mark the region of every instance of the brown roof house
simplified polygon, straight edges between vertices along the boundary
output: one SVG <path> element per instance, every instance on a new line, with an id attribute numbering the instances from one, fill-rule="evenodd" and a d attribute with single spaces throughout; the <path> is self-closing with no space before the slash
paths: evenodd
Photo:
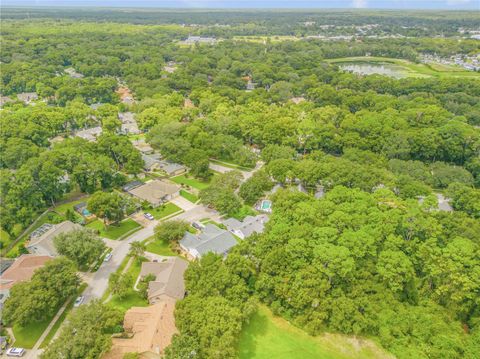
<path id="1" fill-rule="evenodd" d="M 0 277 L 0 305 L 2 305 L 8 297 L 12 286 L 19 282 L 30 280 L 37 269 L 42 267 L 47 261 L 52 259 L 52 257 L 44 255 L 40 256 L 29 254 L 23 254 L 5 271 L 4 271 Z"/>
<path id="2" fill-rule="evenodd" d="M 183 298 L 185 294 L 185 289 L 183 277 L 184 273 L 188 266 L 188 262 L 178 257 L 173 257 L 161 262 L 143 262 L 139 278 L 145 277 L 150 274 L 155 275 L 155 280 L 149 282 L 148 293 L 148 299 L 151 304 L 154 304 L 160 301 L 168 299 L 178 300 Z"/>
<path id="3" fill-rule="evenodd" d="M 29 252 L 33 254 L 51 256 L 57 256 L 58 254 L 54 245 L 53 240 L 58 235 L 63 233 L 67 233 L 82 228 L 80 225 L 67 220 L 56 225 L 46 224 L 43 225 L 33 232 L 30 237 L 30 241 L 27 243 L 26 247 Z"/>
<path id="4" fill-rule="evenodd" d="M 124 332 L 122 338 L 113 338 L 111 351 L 105 355 L 102 359 L 122 359 L 126 353 L 139 353 L 141 358 L 160 358 L 166 348 L 171 342 L 173 335 L 177 333 L 174 316 L 175 302 L 184 297 L 185 291 L 183 275 L 188 265 L 188 261 L 176 257 L 160 262 L 145 262 L 142 266 L 140 278 L 152 274 L 156 276 L 155 280 L 149 283 L 148 296 L 151 306 L 147 307 L 133 307 L 127 311 L 124 320 Z"/>
<path id="5" fill-rule="evenodd" d="M 160 180 L 152 180 L 140 186 L 133 188 L 127 192 L 132 195 L 140 199 L 140 200 L 149 202 L 154 208 L 178 196 L 180 192 L 180 186 L 176 184 Z"/>

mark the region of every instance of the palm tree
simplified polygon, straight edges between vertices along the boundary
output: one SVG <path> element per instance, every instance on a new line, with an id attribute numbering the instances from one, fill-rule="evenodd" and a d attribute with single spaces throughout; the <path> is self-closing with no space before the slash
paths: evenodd
<path id="1" fill-rule="evenodd" d="M 130 244 L 130 254 L 136 258 L 138 258 L 144 256 L 146 248 L 146 246 L 144 243 L 137 241 L 135 241 Z"/>

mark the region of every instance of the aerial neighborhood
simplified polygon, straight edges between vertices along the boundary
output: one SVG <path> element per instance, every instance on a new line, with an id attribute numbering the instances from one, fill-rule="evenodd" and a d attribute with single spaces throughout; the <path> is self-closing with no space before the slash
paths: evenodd
<path id="1" fill-rule="evenodd" d="M 22 357 L 30 359 L 348 359 L 479 359 L 480 339 L 480 14 L 470 1 L 419 1 L 472 10 L 275 9 L 170 9 L 142 8 L 128 0 L 118 0 L 114 8 L 105 8 L 99 0 L 91 7 L 49 7 L 41 0 L 33 7 L 1 5 L 0 112 L 0 357 Z M 382 5 L 390 0 L 342 2 L 351 7 Z M 228 2 L 170 0 L 183 6 Z M 257 0 L 252 6 L 298 2 Z M 417 1 L 391 2 L 403 6 Z"/>

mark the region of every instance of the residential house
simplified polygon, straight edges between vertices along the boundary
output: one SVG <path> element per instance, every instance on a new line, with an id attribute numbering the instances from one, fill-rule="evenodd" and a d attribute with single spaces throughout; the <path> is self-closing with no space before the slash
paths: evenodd
<path id="1" fill-rule="evenodd" d="M 0 96 L 0 107 L 4 107 L 2 106 L 9 102 L 13 102 L 13 101 L 10 97 L 6 96 Z"/>
<path id="2" fill-rule="evenodd" d="M 84 75 L 78 72 L 72 67 L 68 68 L 63 71 L 68 74 L 71 78 L 79 79 L 84 77 Z"/>
<path id="3" fill-rule="evenodd" d="M 160 170 L 161 166 L 161 159 L 162 157 L 160 153 L 143 154 L 142 152 L 142 158 L 144 162 L 144 170 L 148 172 L 152 172 L 155 171 Z"/>
<path id="4" fill-rule="evenodd" d="M 147 359 L 160 358 L 166 348 L 170 345 L 173 335 L 178 333 L 175 323 L 174 311 L 175 309 L 175 300 L 166 300 L 147 307 L 132 307 L 126 313 L 124 319 L 124 332 L 122 337 L 116 337 L 112 338 L 112 347 L 110 351 L 102 357 L 105 359 L 123 359 L 126 353 L 139 353 L 141 359 Z"/>
<path id="5" fill-rule="evenodd" d="M 31 92 L 27 93 L 21 93 L 17 94 L 17 97 L 18 99 L 26 104 L 29 104 L 33 102 L 34 101 L 38 100 L 38 94 L 35 92 Z"/>
<path id="6" fill-rule="evenodd" d="M 129 182 L 122 187 L 123 191 L 128 192 L 133 189 L 143 185 L 144 183 L 144 182 L 136 180 L 134 181 Z"/>
<path id="7" fill-rule="evenodd" d="M 151 305 L 166 299 L 170 299 L 175 301 L 183 298 L 185 294 L 184 273 L 188 266 L 188 262 L 178 257 L 172 257 L 160 262 L 143 262 L 140 274 L 140 278 L 143 278 L 150 274 L 154 275 L 155 279 L 149 282 L 148 291 L 148 300 Z"/>
<path id="8" fill-rule="evenodd" d="M 303 97 L 294 97 L 289 100 L 295 104 L 298 104 L 305 101 L 305 98 Z"/>
<path id="9" fill-rule="evenodd" d="M 90 142 L 95 142 L 97 139 L 102 133 L 103 132 L 102 127 L 98 126 L 96 127 L 90 128 L 76 132 L 75 137 L 79 137 L 84 139 Z"/>
<path id="10" fill-rule="evenodd" d="M 143 154 L 151 154 L 155 151 L 154 150 L 148 143 L 146 143 L 144 139 L 138 139 L 140 140 L 136 140 L 132 141 L 133 146 L 139 151 Z"/>
<path id="11" fill-rule="evenodd" d="M 173 183 L 160 180 L 152 180 L 141 185 L 128 191 L 131 195 L 136 197 L 140 200 L 149 202 L 154 208 L 178 196 L 180 192 L 180 186 Z"/>
<path id="12" fill-rule="evenodd" d="M 186 45 L 192 45 L 197 43 L 202 44 L 210 44 L 212 45 L 216 43 L 217 41 L 215 38 L 211 37 L 191 36 L 188 37 L 188 38 L 183 41 L 179 42 Z"/>
<path id="13" fill-rule="evenodd" d="M 262 215 L 252 216 L 247 216 L 241 221 L 234 218 L 230 218 L 222 222 L 231 233 L 242 239 L 249 237 L 252 233 L 262 233 L 264 229 L 265 223 L 268 222 L 269 218 L 267 215 L 263 214 Z"/>
<path id="14" fill-rule="evenodd" d="M 2 305 L 9 296 L 11 287 L 17 283 L 30 280 L 37 269 L 42 267 L 47 261 L 52 259 L 52 256 L 42 255 L 23 254 L 6 270 L 0 275 L 0 305 Z"/>
<path id="15" fill-rule="evenodd" d="M 162 160 L 164 161 L 160 161 L 159 166 L 160 164 L 160 170 L 164 171 L 168 176 L 174 176 L 179 175 L 186 172 L 186 167 L 180 164 L 166 160 Z"/>
<path id="16" fill-rule="evenodd" d="M 246 90 L 249 91 L 253 91 L 255 88 L 255 83 L 254 83 L 250 80 L 249 79 L 246 85 Z"/>
<path id="17" fill-rule="evenodd" d="M 186 252 L 190 257 L 195 259 L 200 258 L 206 253 L 211 252 L 222 255 L 226 255 L 231 248 L 238 243 L 231 233 L 212 224 L 207 224 L 200 234 L 195 235 L 187 231 L 179 244 L 182 250 Z"/>
<path id="18" fill-rule="evenodd" d="M 141 132 L 138 127 L 137 122 L 134 117 L 134 114 L 131 112 L 126 112 L 124 113 L 118 113 L 118 118 L 121 122 L 122 123 L 120 132 L 125 135 L 132 134 L 140 134 Z"/>
<path id="19" fill-rule="evenodd" d="M 437 199 L 437 206 L 436 210 L 441 211 L 448 212 L 452 212 L 453 208 L 450 203 L 451 199 L 449 198 L 444 197 L 444 195 L 440 193 L 436 193 L 435 195 Z M 419 204 L 423 204 L 425 199 L 425 196 L 417 196 Z"/>
<path id="20" fill-rule="evenodd" d="M 53 243 L 53 239 L 60 234 L 69 232 L 83 228 L 79 225 L 67 220 L 58 224 L 54 225 L 49 224 L 42 226 L 31 234 L 30 239 L 26 246 L 27 249 L 30 253 L 40 255 L 44 255 L 53 257 L 59 255 Z"/>

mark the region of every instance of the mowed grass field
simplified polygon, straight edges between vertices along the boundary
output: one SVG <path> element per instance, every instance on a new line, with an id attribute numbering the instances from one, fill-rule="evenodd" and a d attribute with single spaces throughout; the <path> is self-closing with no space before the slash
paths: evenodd
<path id="1" fill-rule="evenodd" d="M 408 60 L 392 58 L 359 56 L 361 57 L 350 57 L 331 59 L 327 59 L 326 62 L 338 64 L 345 63 L 352 63 L 356 62 L 363 63 L 367 62 L 374 63 L 376 62 L 389 63 L 402 67 L 408 77 L 451 77 L 474 78 L 480 79 L 480 74 L 477 72 L 464 70 L 460 67 L 433 63 L 432 64 L 414 63 Z"/>
<path id="2" fill-rule="evenodd" d="M 349 359 L 353 358 L 360 359 L 393 359 L 394 357 L 386 352 L 370 340 L 335 334 L 329 334 L 313 337 L 279 317 L 275 317 L 267 307 L 262 305 L 243 330 L 239 344 L 239 359 Z"/>

